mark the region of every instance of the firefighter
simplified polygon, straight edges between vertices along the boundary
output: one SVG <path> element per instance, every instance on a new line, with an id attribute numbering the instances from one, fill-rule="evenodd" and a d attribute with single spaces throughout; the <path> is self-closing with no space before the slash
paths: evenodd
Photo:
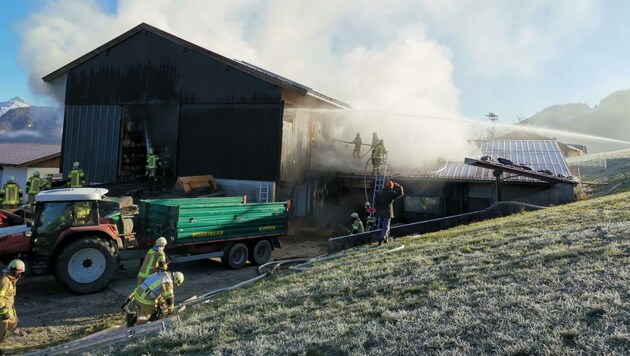
<path id="1" fill-rule="evenodd" d="M 373 132 L 373 136 L 371 145 L 371 149 L 373 149 L 378 145 L 379 141 L 379 140 L 378 136 L 376 132 Z"/>
<path id="2" fill-rule="evenodd" d="M 352 226 L 352 234 L 362 233 L 365 232 L 364 226 L 361 220 L 356 212 L 355 212 L 351 214 Z"/>
<path id="3" fill-rule="evenodd" d="M 165 237 L 159 237 L 156 241 L 154 245 L 147 253 L 145 257 L 142 265 L 138 274 L 138 285 L 142 284 L 148 277 L 155 273 L 159 271 L 165 271 L 168 269 L 168 265 L 164 251 L 167 241 Z"/>
<path id="4" fill-rule="evenodd" d="M 16 293 L 16 284 L 22 273 L 25 273 L 25 265 L 23 261 L 19 259 L 14 259 L 9 264 L 0 283 L 0 344 L 3 342 L 7 335 L 8 331 L 13 332 L 17 329 L 19 321 L 14 305 Z M 4 351 L 0 350 L 0 355 L 4 355 Z"/>
<path id="5" fill-rule="evenodd" d="M 40 171 L 35 171 L 31 177 L 27 180 L 26 185 L 26 190 L 28 195 L 27 199 L 27 203 L 30 204 L 34 203 L 35 199 L 34 200 L 35 195 L 45 188 L 46 184 L 46 181 L 40 177 Z"/>
<path id="6" fill-rule="evenodd" d="M 83 187 L 85 184 L 86 178 L 85 180 L 85 175 L 83 171 L 80 167 L 80 166 L 79 162 L 74 162 L 73 167 L 69 174 L 67 185 L 69 187 L 74 188 Z"/>
<path id="7" fill-rule="evenodd" d="M 145 172 L 145 175 L 151 179 L 155 177 L 157 169 L 160 164 L 160 159 L 158 155 L 154 153 L 153 149 L 152 148 L 148 148 L 147 155 L 147 160 Z"/>
<path id="8" fill-rule="evenodd" d="M 373 148 L 371 156 L 373 166 L 373 170 L 372 175 L 376 175 L 380 174 L 380 166 L 382 163 L 384 159 L 387 154 L 387 151 L 385 147 L 382 139 L 380 139 L 377 145 Z"/>
<path id="9" fill-rule="evenodd" d="M 42 190 L 47 190 L 52 189 L 52 180 L 53 180 L 52 176 L 49 175 L 45 177 L 45 179 L 44 183 L 42 187 Z"/>
<path id="10" fill-rule="evenodd" d="M 161 316 L 169 315 L 174 312 L 174 297 L 173 284 L 180 287 L 184 280 L 184 275 L 180 272 L 160 271 L 151 275 L 132 292 L 121 307 L 127 314 L 127 326 L 130 327 L 137 323 L 141 324 L 159 319 Z"/>
<path id="11" fill-rule="evenodd" d="M 370 202 L 366 202 L 364 205 L 364 209 L 365 209 L 367 215 L 366 218 L 366 231 L 371 231 L 375 229 L 376 227 L 376 220 L 375 215 L 376 209 L 372 207 L 371 206 Z"/>
<path id="12" fill-rule="evenodd" d="M 394 218 L 393 206 L 393 202 L 404 195 L 404 191 L 401 185 L 390 180 L 385 183 L 385 187 L 376 193 L 375 202 L 376 213 L 377 213 L 381 230 L 380 236 L 378 241 L 379 247 L 383 242 L 387 243 L 388 241 L 391 219 Z"/>
<path id="13" fill-rule="evenodd" d="M 22 200 L 23 194 L 20 185 L 16 183 L 14 176 L 9 176 L 6 184 L 5 184 L 0 191 L 0 198 L 2 198 L 2 207 L 6 209 L 13 209 L 17 208 L 22 204 Z"/>
<path id="14" fill-rule="evenodd" d="M 360 133 L 356 133 L 356 135 L 352 143 L 354 143 L 353 157 L 359 160 L 360 158 L 360 153 L 362 142 L 362 140 L 360 136 Z"/>

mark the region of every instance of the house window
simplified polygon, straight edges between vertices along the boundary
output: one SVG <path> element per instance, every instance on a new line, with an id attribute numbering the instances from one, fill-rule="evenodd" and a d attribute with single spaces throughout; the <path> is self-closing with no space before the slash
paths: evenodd
<path id="1" fill-rule="evenodd" d="M 405 211 L 409 212 L 424 213 L 441 214 L 441 197 L 437 196 L 405 196 L 404 203 L 405 207 Z"/>

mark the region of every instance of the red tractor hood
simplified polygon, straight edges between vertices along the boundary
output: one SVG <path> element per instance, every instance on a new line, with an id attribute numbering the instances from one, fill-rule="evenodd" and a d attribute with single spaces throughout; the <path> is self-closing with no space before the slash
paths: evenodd
<path id="1" fill-rule="evenodd" d="M 26 236 L 25 232 L 30 230 L 30 227 L 23 225 L 13 226 L 0 228 L 0 255 L 15 255 L 19 253 L 28 253 L 31 249 L 30 237 Z"/>

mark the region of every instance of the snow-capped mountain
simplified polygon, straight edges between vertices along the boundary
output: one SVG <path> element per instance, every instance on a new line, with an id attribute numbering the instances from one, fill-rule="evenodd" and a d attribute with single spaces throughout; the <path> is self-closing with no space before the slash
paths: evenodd
<path id="1" fill-rule="evenodd" d="M 4 114 L 13 109 L 27 107 L 32 106 L 23 99 L 19 97 L 15 97 L 5 102 L 0 102 L 0 116 L 1 118 Z"/>

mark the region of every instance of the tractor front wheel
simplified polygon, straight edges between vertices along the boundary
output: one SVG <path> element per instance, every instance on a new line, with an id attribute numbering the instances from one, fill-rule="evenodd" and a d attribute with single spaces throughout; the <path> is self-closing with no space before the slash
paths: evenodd
<path id="1" fill-rule="evenodd" d="M 56 262 L 56 277 L 59 282 L 75 293 L 85 294 L 97 292 L 105 288 L 113 277 L 118 267 L 119 261 L 115 250 L 108 242 L 93 236 L 81 238 L 73 242 L 63 249 Z"/>

